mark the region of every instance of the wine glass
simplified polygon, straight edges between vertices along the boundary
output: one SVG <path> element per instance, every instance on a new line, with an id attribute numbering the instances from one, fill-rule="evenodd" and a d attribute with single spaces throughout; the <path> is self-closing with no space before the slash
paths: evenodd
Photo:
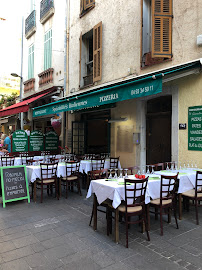
<path id="1" fill-rule="evenodd" d="M 152 165 L 152 172 L 150 173 L 154 174 L 154 167 L 156 166 Z"/>
<path id="2" fill-rule="evenodd" d="M 128 173 L 128 169 L 124 169 L 125 173 L 125 177 L 127 177 L 128 176 L 127 171 Z"/>
<path id="3" fill-rule="evenodd" d="M 142 173 L 144 176 L 145 172 L 145 166 L 142 166 Z"/>
<path id="4" fill-rule="evenodd" d="M 174 162 L 172 162 L 171 165 L 171 169 L 173 172 L 174 168 Z"/>
<path id="5" fill-rule="evenodd" d="M 113 178 L 112 175 L 112 169 L 109 169 L 110 173 L 109 177 L 107 178 L 112 179 Z"/>
<path id="6" fill-rule="evenodd" d="M 166 165 L 166 170 L 169 170 L 168 162 L 166 162 L 167 166 Z"/>
<path id="7" fill-rule="evenodd" d="M 114 169 L 115 171 L 114 178 L 117 178 L 118 177 L 117 173 L 118 169 Z"/>
<path id="8" fill-rule="evenodd" d="M 120 173 L 118 178 L 123 178 L 123 171 L 124 170 L 120 169 Z"/>
<path id="9" fill-rule="evenodd" d="M 147 172 L 145 173 L 150 174 L 149 165 L 146 165 L 147 169 Z"/>

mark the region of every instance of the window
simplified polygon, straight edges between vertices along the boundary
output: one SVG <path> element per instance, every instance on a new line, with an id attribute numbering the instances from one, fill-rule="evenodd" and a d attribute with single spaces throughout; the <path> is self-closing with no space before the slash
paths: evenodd
<path id="1" fill-rule="evenodd" d="M 172 0 L 143 0 L 142 15 L 142 66 L 147 66 L 153 64 L 155 64 L 167 59 L 172 58 L 172 17 L 173 19 L 172 10 Z"/>
<path id="2" fill-rule="evenodd" d="M 33 44 L 29 47 L 28 52 L 28 79 L 34 78 L 34 44 Z"/>
<path id="3" fill-rule="evenodd" d="M 52 64 L 52 29 L 48 30 L 45 34 L 44 39 L 44 70 L 48 70 L 46 69 L 51 68 Z"/>
<path id="4" fill-rule="evenodd" d="M 85 14 L 95 6 L 95 0 L 80 0 L 80 16 Z"/>
<path id="5" fill-rule="evenodd" d="M 101 22 L 95 26 L 92 30 L 83 35 L 81 33 L 80 40 L 80 88 L 90 85 L 97 81 L 101 80 L 102 74 L 102 22 Z"/>

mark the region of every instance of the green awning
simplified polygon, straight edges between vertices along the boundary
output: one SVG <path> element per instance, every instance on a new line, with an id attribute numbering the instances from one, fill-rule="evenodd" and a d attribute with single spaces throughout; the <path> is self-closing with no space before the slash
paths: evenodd
<path id="1" fill-rule="evenodd" d="M 156 94 L 162 92 L 162 74 L 157 76 L 152 76 L 134 81 L 120 84 L 105 88 L 95 91 L 78 95 L 73 97 L 64 99 L 39 107 L 33 108 L 33 117 L 43 116 L 45 115 L 54 114 L 66 111 L 74 111 L 95 106 L 99 106 L 103 105 L 131 99 L 136 98 L 143 97 Z"/>

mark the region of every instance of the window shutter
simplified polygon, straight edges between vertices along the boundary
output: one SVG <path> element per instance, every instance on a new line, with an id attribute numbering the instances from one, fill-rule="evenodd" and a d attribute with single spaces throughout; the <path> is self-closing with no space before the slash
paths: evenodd
<path id="1" fill-rule="evenodd" d="M 85 10 L 89 8 L 94 5 L 95 1 L 96 0 L 84 0 L 84 10 Z"/>
<path id="2" fill-rule="evenodd" d="M 172 0 L 153 0 L 152 3 L 152 58 L 156 57 L 167 58 L 171 58 L 172 56 L 172 4 Z"/>
<path id="3" fill-rule="evenodd" d="M 85 0 L 80 0 L 80 14 L 82 14 L 84 7 L 84 5 L 83 4 Z"/>
<path id="4" fill-rule="evenodd" d="M 100 23 L 95 26 L 94 25 L 93 32 L 93 82 L 95 82 L 101 80 L 102 74 L 102 22 L 100 22 Z"/>

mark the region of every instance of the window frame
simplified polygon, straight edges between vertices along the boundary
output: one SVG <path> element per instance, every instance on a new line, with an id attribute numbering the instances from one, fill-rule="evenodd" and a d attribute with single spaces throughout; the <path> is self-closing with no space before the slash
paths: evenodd
<path id="1" fill-rule="evenodd" d="M 91 0 L 88 0 L 89 1 L 89 5 L 88 3 L 86 7 L 86 2 L 84 1 L 88 1 L 86 0 L 80 0 L 80 18 L 82 17 L 95 7 L 95 0 L 92 0 L 94 2 L 90 3 Z"/>
<path id="2" fill-rule="evenodd" d="M 52 28 L 50 29 L 49 30 L 45 32 L 44 37 L 44 70 L 46 70 L 52 67 Z"/>
<path id="3" fill-rule="evenodd" d="M 34 78 L 34 43 L 30 45 L 28 49 L 28 79 Z"/>

